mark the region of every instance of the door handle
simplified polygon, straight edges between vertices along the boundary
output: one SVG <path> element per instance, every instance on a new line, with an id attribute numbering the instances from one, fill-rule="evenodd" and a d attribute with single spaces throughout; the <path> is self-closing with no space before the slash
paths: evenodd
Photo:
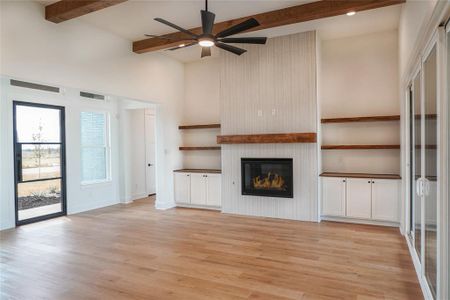
<path id="1" fill-rule="evenodd" d="M 424 193 L 424 197 L 425 196 L 429 195 L 430 189 L 430 182 L 429 180 L 425 178 L 423 181 L 423 183 L 422 192 Z"/>
<path id="2" fill-rule="evenodd" d="M 416 192 L 418 196 L 422 196 L 423 189 L 422 178 L 419 178 L 416 182 Z"/>

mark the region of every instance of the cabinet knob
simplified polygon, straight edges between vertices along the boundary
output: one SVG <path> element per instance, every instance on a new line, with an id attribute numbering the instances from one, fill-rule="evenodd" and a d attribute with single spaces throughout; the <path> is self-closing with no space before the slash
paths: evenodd
<path id="1" fill-rule="evenodd" d="M 376 181 L 372 181 L 373 185 L 375 182 Z"/>
<path id="2" fill-rule="evenodd" d="M 347 181 L 344 179 L 341 181 L 345 183 Z"/>
<path id="3" fill-rule="evenodd" d="M 368 181 L 368 183 L 371 183 L 371 181 Z"/>

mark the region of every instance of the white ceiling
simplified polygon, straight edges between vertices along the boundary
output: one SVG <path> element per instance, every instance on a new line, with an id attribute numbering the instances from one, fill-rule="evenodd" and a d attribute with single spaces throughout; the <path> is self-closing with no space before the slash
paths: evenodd
<path id="1" fill-rule="evenodd" d="M 204 8 L 204 1 L 168 1 L 132 0 L 83 16 L 78 19 L 132 41 L 143 39 L 145 33 L 158 35 L 173 32 L 172 28 L 156 22 L 152 19 L 159 16 L 187 29 L 200 26 L 200 10 Z M 333 39 L 389 30 L 398 28 L 401 5 L 392 6 L 358 13 L 351 17 L 345 15 L 279 27 L 250 33 L 245 35 L 254 36 L 265 36 L 272 37 L 318 29 L 321 39 Z M 314 1 L 302 1 L 284 0 L 280 1 L 268 0 L 249 0 L 245 1 L 223 0 L 209 0 L 209 10 L 216 14 L 216 22 L 242 17 Z M 188 62 L 200 59 L 200 50 L 198 45 L 174 51 L 162 51 L 163 53 L 183 62 Z M 38 0 L 45 5 L 56 1 L 52 0 Z M 219 55 L 220 50 L 213 49 L 213 57 Z"/>

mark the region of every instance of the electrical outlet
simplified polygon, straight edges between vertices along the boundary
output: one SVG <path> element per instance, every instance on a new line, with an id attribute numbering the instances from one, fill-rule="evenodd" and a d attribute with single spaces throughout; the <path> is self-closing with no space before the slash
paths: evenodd
<path id="1" fill-rule="evenodd" d="M 272 114 L 273 116 L 276 115 L 276 110 L 274 107 L 272 110 Z"/>
<path id="2" fill-rule="evenodd" d="M 257 114 L 258 112 L 258 117 L 262 117 L 263 115 L 263 114 L 262 110 L 258 110 Z"/>

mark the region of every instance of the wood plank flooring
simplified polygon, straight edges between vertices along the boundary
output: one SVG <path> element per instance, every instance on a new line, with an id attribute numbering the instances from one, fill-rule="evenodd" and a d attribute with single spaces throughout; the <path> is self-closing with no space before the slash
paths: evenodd
<path id="1" fill-rule="evenodd" d="M 1 232 L 1 292 L 0 299 L 264 299 L 423 299 L 405 241 L 397 229 L 393 228 L 325 222 L 315 223 L 228 215 L 213 211 L 178 208 L 164 211 L 154 210 L 152 199 L 147 198 L 128 205 L 119 205 L 29 225 Z"/>

